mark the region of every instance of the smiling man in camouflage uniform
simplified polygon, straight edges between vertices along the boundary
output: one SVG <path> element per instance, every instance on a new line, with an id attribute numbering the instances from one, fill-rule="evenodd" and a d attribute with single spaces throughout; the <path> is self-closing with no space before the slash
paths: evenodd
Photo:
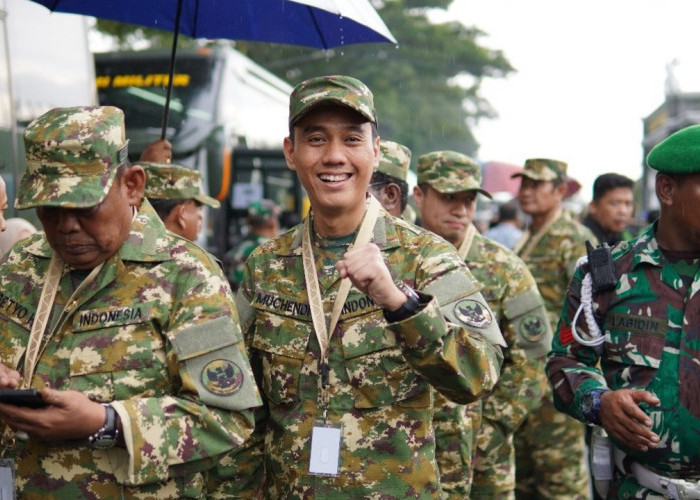
<path id="1" fill-rule="evenodd" d="M 142 201 L 145 177 L 142 167 L 128 163 L 122 110 L 112 107 L 55 108 L 31 122 L 24 134 L 28 169 L 21 180 L 15 205 L 19 210 L 34 207 L 45 231 L 35 234 L 24 247 L 14 249 L 0 267 L 0 388 L 29 387 L 39 389 L 47 408 L 33 409 L 0 403 L 0 428 L 2 435 L 0 477 L 7 478 L 16 466 L 16 489 L 22 499 L 95 499 L 118 498 L 163 499 L 201 498 L 230 493 L 207 489 L 207 480 L 224 489 L 223 476 L 212 476 L 221 459 L 241 446 L 253 429 L 252 407 L 261 404 L 236 320 L 236 308 L 226 280 L 216 263 L 197 246 L 168 232 L 147 201 Z M 2 483 L 4 498 L 11 498 L 11 486 Z"/>
<path id="2" fill-rule="evenodd" d="M 578 268 L 569 288 L 559 327 L 547 365 L 548 376 L 554 389 L 554 402 L 560 410 L 592 426 L 602 426 L 612 439 L 614 476 L 606 497 L 612 499 L 700 499 L 700 338 L 700 126 L 695 125 L 678 131 L 654 147 L 647 157 L 647 164 L 656 171 L 656 194 L 660 204 L 660 217 L 634 240 L 621 242 L 612 252 L 615 275 L 609 288 L 586 293 L 583 283 L 591 267 L 587 264 Z M 588 322 L 582 312 L 574 325 L 575 315 L 581 303 L 591 303 L 592 321 Z M 599 341 L 597 346 L 584 346 L 574 334 L 584 341 Z"/>
<path id="3" fill-rule="evenodd" d="M 522 172 L 511 177 L 521 177 L 518 199 L 522 210 L 531 217 L 531 222 L 514 251 L 528 266 L 535 279 L 546 306 L 551 326 L 555 330 L 568 284 L 572 277 L 578 258 L 586 254 L 585 240 L 597 243 L 593 234 L 562 208 L 562 202 L 567 191 L 567 163 L 551 159 L 527 159 Z M 543 398 L 515 434 L 517 496 L 523 498 L 560 499 L 564 500 L 587 499 L 589 495 L 588 476 L 585 465 L 584 428 L 581 423 L 557 411 L 553 405 L 551 389 L 547 387 Z"/>
<path id="4" fill-rule="evenodd" d="M 380 151 L 372 93 L 361 81 L 345 76 L 328 76 L 309 79 L 296 87 L 290 97 L 290 135 L 283 143 L 288 166 L 297 173 L 311 200 L 311 213 L 302 224 L 256 249 L 247 261 L 243 284 L 238 294 L 239 309 L 253 368 L 260 381 L 268 412 L 259 414 L 259 453 L 263 454 L 266 477 L 265 495 L 269 498 L 440 498 L 432 419 L 432 387 L 463 404 L 487 395 L 497 381 L 501 360 L 498 344 L 503 344 L 501 333 L 465 264 L 446 241 L 386 213 L 366 191 Z M 348 297 L 339 303 L 337 327 L 328 327 L 336 299 L 345 286 L 350 285 Z"/>
<path id="5" fill-rule="evenodd" d="M 452 151 L 437 151 L 420 156 L 418 160 L 418 186 L 414 188 L 414 200 L 421 213 L 422 226 L 446 239 L 455 246 L 475 277 L 482 284 L 482 292 L 496 319 L 508 345 L 500 379 L 493 393 L 484 400 L 464 406 L 455 404 L 436 393 L 434 422 L 437 436 L 437 457 L 443 488 L 450 498 L 514 499 L 515 477 L 515 458 L 513 444 L 513 433 L 542 396 L 546 383 L 543 373 L 544 359 L 551 342 L 551 331 L 543 301 L 534 279 L 522 260 L 505 247 L 481 235 L 472 223 L 475 213 L 478 193 L 492 196 L 481 188 L 481 168 L 468 156 Z"/>

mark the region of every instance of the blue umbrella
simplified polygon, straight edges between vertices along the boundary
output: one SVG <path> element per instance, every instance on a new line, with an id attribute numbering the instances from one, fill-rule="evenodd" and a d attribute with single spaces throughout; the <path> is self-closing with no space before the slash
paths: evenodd
<path id="1" fill-rule="evenodd" d="M 174 33 L 170 66 L 170 76 L 165 105 L 161 137 L 165 138 L 168 119 L 177 40 L 179 32 L 194 38 L 215 39 L 219 38 L 270 42 L 305 46 L 322 49 L 360 43 L 385 42 L 397 43 L 395 39 L 368 0 L 31 0 L 53 11 L 79 14 L 172 31 Z"/>

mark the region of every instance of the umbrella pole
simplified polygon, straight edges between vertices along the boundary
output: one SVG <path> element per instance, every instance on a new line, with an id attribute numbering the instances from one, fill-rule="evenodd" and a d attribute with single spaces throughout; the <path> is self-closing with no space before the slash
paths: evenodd
<path id="1" fill-rule="evenodd" d="M 163 114 L 162 123 L 161 140 L 165 139 L 166 131 L 169 119 L 169 105 L 171 97 L 173 84 L 174 71 L 177 43 L 179 33 L 182 8 L 182 0 L 178 0 L 175 21 L 175 26 L 172 45 L 170 63 L 168 84 Z"/>

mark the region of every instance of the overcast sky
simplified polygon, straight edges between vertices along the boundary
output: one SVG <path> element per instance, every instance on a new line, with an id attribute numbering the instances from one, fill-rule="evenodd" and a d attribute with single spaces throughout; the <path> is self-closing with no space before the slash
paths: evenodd
<path id="1" fill-rule="evenodd" d="M 570 174 L 582 183 L 581 197 L 589 201 L 593 179 L 601 173 L 615 171 L 636 179 L 641 176 L 642 154 L 642 120 L 663 102 L 668 63 L 677 59 L 675 74 L 682 91 L 700 91 L 700 61 L 697 23 L 700 18 L 700 2 L 696 0 L 463 0 L 455 0 L 449 10 L 450 16 L 469 26 L 477 26 L 488 34 L 480 39 L 480 45 L 503 51 L 517 72 L 506 79 L 484 81 L 483 93 L 500 115 L 498 119 L 482 121 L 474 132 L 481 145 L 478 158 L 485 161 L 500 161 L 521 165 L 527 157 L 549 157 L 568 161 Z"/>

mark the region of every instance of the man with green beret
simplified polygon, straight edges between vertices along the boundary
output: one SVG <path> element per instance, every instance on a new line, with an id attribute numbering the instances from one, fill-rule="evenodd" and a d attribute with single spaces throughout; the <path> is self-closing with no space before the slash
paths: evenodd
<path id="1" fill-rule="evenodd" d="M 246 261 L 243 283 L 236 297 L 254 371 L 260 382 L 266 405 L 256 416 L 258 447 L 252 450 L 244 464 L 253 464 L 256 454 L 264 464 L 266 498 L 440 498 L 441 492 L 435 458 L 431 387 L 460 403 L 472 402 L 491 391 L 500 371 L 502 337 L 489 309 L 466 266 L 446 241 L 387 213 L 366 190 L 379 157 L 379 140 L 372 93 L 362 82 L 347 76 L 325 76 L 308 79 L 295 88 L 290 96 L 289 135 L 283 142 L 287 166 L 296 172 L 309 196 L 311 211 L 301 224 L 258 247 Z"/>
<path id="2" fill-rule="evenodd" d="M 401 217 L 407 206 L 409 187 L 407 181 L 407 176 L 411 160 L 411 152 L 406 146 L 390 141 L 380 140 L 380 158 L 371 178 L 368 191 L 379 200 L 385 210 L 394 216 Z"/>
<path id="3" fill-rule="evenodd" d="M 280 209 L 274 201 L 266 199 L 251 202 L 247 210 L 246 224 L 248 231 L 246 237 L 228 251 L 223 259 L 229 283 L 234 291 L 238 289 L 242 281 L 245 262 L 250 255 L 256 248 L 270 239 L 278 235 L 280 228 Z"/>
<path id="4" fill-rule="evenodd" d="M 55 108 L 30 123 L 24 134 L 27 168 L 20 181 L 15 208 L 35 208 L 44 231 L 32 235 L 26 245 L 14 247 L 0 266 L 0 389 L 37 389 L 43 409 L 0 403 L 0 470 L 2 498 L 58 498 L 66 499 L 147 498 L 170 499 L 214 497 L 235 491 L 235 482 L 226 483 L 218 465 L 245 442 L 253 430 L 253 408 L 261 403 L 236 318 L 236 308 L 226 280 L 215 261 L 199 247 L 168 232 L 146 199 L 142 201 L 146 177 L 142 167 L 128 163 L 123 112 L 115 106 Z"/>
<path id="5" fill-rule="evenodd" d="M 414 189 L 414 200 L 421 213 L 423 227 L 445 238 L 457 248 L 458 252 L 482 287 L 482 292 L 509 346 L 504 351 L 505 361 L 495 391 L 485 399 L 468 405 L 457 405 L 436 394 L 434 423 L 436 431 L 437 457 L 443 489 L 449 498 L 514 499 L 515 479 L 515 459 L 513 445 L 513 433 L 542 396 L 547 382 L 543 374 L 545 356 L 551 344 L 551 330 L 543 302 L 534 279 L 524 262 L 504 246 L 481 235 L 473 225 L 478 193 L 491 197 L 489 193 L 481 188 L 482 177 L 479 165 L 468 156 L 454 151 L 437 151 L 420 156 L 418 160 L 418 185 Z"/>
<path id="6" fill-rule="evenodd" d="M 200 172 L 174 164 L 139 161 L 146 173 L 145 195 L 158 215 L 163 221 L 167 229 L 191 241 L 196 241 L 201 231 L 204 217 L 204 205 L 217 209 L 220 207 L 220 202 L 204 193 Z"/>
<path id="7" fill-rule="evenodd" d="M 528 266 L 535 279 L 546 306 L 552 330 L 556 332 L 556 327 L 564 296 L 578 259 L 586 254 L 585 240 L 597 243 L 592 233 L 561 207 L 567 191 L 567 163 L 555 159 L 537 158 L 526 160 L 523 170 L 511 177 L 521 177 L 518 199 L 522 211 L 531 217 L 530 224 L 514 251 Z M 555 409 L 552 400 L 551 388 L 547 387 L 544 396 L 515 433 L 517 497 L 526 498 L 558 498 L 570 500 L 589 498 L 588 475 L 585 464 L 584 428 L 582 424 Z"/>
<path id="8" fill-rule="evenodd" d="M 601 290 L 585 288 L 591 269 L 588 262 L 579 267 L 566 295 L 559 328 L 546 366 L 557 408 L 590 425 L 604 430 L 613 445 L 612 478 L 606 498 L 623 499 L 659 498 L 684 499 L 700 498 L 700 356 L 698 350 L 700 341 L 700 126 L 696 125 L 678 131 L 654 147 L 646 158 L 648 166 L 657 171 L 655 186 L 661 215 L 635 239 L 619 243 L 612 252 L 615 279 L 610 287 Z M 587 318 L 587 311 L 593 311 L 590 322 Z"/>

